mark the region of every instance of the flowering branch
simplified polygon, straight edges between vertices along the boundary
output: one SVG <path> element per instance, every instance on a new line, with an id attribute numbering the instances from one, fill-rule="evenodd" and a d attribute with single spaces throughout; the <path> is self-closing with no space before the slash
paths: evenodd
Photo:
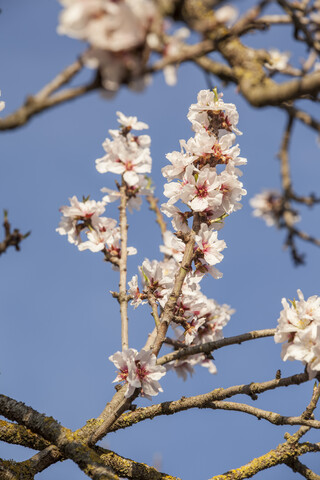
<path id="1" fill-rule="evenodd" d="M 174 309 L 178 298 L 181 292 L 182 286 L 187 273 L 188 272 L 193 259 L 195 240 L 195 236 L 198 232 L 200 227 L 200 217 L 196 213 L 194 217 L 193 227 L 190 233 L 190 237 L 186 245 L 185 250 L 181 264 L 175 280 L 174 286 L 160 318 L 160 324 L 155 342 L 153 348 L 153 354 L 157 356 L 165 339 L 169 325 L 174 316 Z"/>

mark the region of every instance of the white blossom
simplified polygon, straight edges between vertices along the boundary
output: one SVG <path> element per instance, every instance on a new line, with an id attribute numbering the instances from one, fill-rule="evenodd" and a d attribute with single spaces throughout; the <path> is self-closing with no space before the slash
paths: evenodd
<path id="1" fill-rule="evenodd" d="M 265 65 L 269 70 L 273 71 L 278 70 L 276 71 L 281 71 L 285 69 L 288 65 L 288 63 L 290 56 L 290 52 L 281 52 L 277 49 L 271 49 L 268 51 L 269 57 L 269 61 L 265 63 Z"/>
<path id="2" fill-rule="evenodd" d="M 141 396 L 148 398 L 158 395 L 158 393 L 163 391 L 158 381 L 166 374 L 166 367 L 156 365 L 156 356 L 150 351 L 141 350 L 139 353 L 134 349 L 128 349 L 121 352 L 117 352 L 109 358 L 119 370 L 119 372 L 114 382 L 118 381 L 127 383 L 127 390 L 125 396 L 127 399 L 132 395 L 137 388 L 141 389 Z"/>
<path id="3" fill-rule="evenodd" d="M 290 306 L 285 298 L 282 299 L 283 310 L 280 312 L 280 316 L 274 339 L 276 343 L 287 342 L 283 345 L 281 355 L 283 360 L 299 360 L 306 364 L 309 373 L 309 377 L 313 378 L 320 370 L 320 297 L 315 295 L 305 300 L 302 292 L 297 290 L 299 300 L 293 300 Z"/>

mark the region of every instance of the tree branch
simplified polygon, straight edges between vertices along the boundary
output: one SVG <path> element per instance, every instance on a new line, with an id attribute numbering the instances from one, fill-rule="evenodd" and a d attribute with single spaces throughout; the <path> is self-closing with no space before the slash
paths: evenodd
<path id="1" fill-rule="evenodd" d="M 128 307 L 127 290 L 126 291 L 127 279 L 127 229 L 128 231 L 126 208 L 127 208 L 127 204 L 126 183 L 122 177 L 122 184 L 120 188 L 120 204 L 119 208 L 120 214 L 120 224 L 121 246 L 121 256 L 119 262 L 120 277 L 119 286 L 119 298 L 121 321 L 121 334 L 122 350 L 125 350 L 129 348 L 128 333 L 128 315 L 127 311 Z"/>
<path id="2" fill-rule="evenodd" d="M 194 408 L 205 408 L 214 401 L 220 401 L 240 394 L 249 396 L 255 400 L 258 394 L 281 387 L 286 387 L 290 385 L 297 385 L 309 381 L 308 373 L 303 373 L 280 379 L 274 379 L 266 382 L 237 385 L 226 388 L 219 388 L 205 394 L 189 397 L 183 397 L 179 400 L 162 403 L 143 408 L 138 408 L 133 412 L 127 413 L 118 419 L 112 426 L 109 431 L 115 431 L 119 429 L 123 429 L 147 419 L 152 419 L 157 416 L 166 415 L 171 415 L 176 413 Z"/>

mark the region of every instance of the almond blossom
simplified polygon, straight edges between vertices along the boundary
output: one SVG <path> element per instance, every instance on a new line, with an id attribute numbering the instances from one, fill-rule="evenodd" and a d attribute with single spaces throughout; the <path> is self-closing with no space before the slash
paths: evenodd
<path id="1" fill-rule="evenodd" d="M 141 389 L 141 396 L 151 399 L 152 396 L 158 395 L 158 393 L 163 391 L 158 381 L 166 374 L 166 368 L 162 366 L 156 365 L 156 356 L 151 351 L 141 350 L 138 354 L 138 351 L 134 349 L 128 349 L 121 352 L 117 352 L 113 355 L 109 357 L 109 360 L 115 364 L 119 371 L 117 376 L 114 382 L 123 382 L 127 384 L 127 389 L 125 395 L 127 399 L 134 393 L 136 389 Z"/>
<path id="2" fill-rule="evenodd" d="M 283 309 L 280 313 L 280 316 L 274 339 L 276 343 L 287 342 L 283 345 L 281 355 L 283 360 L 299 360 L 306 364 L 309 375 L 309 379 L 315 377 L 320 370 L 320 297 L 315 295 L 305 300 L 301 290 L 297 291 L 299 300 L 293 300 L 290 306 L 284 297 L 282 300 Z"/>
<path id="3" fill-rule="evenodd" d="M 68 235 L 68 242 L 78 245 L 81 241 L 80 233 L 84 228 L 88 228 L 92 221 L 96 221 L 101 214 L 105 211 L 105 203 L 87 199 L 81 203 L 76 196 L 69 199 L 71 206 L 63 206 L 59 209 L 63 216 L 60 222 L 59 227 L 55 230 L 61 235 Z"/>
<path id="4" fill-rule="evenodd" d="M 197 103 L 190 106 L 188 118 L 192 124 L 193 128 L 196 132 L 201 132 L 205 130 L 212 135 L 219 136 L 228 132 L 233 132 L 239 135 L 242 133 L 236 128 L 239 118 L 237 110 L 234 104 L 226 104 L 222 99 L 222 95 L 217 94 L 216 90 L 211 91 L 207 90 L 201 90 L 198 94 Z"/>
<path id="5" fill-rule="evenodd" d="M 220 262 L 223 258 L 223 256 L 220 252 L 225 248 L 226 248 L 226 244 L 224 240 L 218 240 L 217 236 L 217 232 L 210 230 L 206 224 L 202 224 L 199 233 L 195 236 L 195 240 L 198 247 L 197 248 L 196 252 L 202 254 L 205 261 L 210 265 L 214 265 Z"/>
<path id="6" fill-rule="evenodd" d="M 281 52 L 277 49 L 273 48 L 275 49 L 271 49 L 268 51 L 269 57 L 269 61 L 265 63 L 265 67 L 272 71 L 281 71 L 285 69 L 288 65 L 288 63 L 290 56 L 290 52 Z"/>
<path id="7" fill-rule="evenodd" d="M 106 152 L 105 156 L 96 160 L 96 168 L 101 173 L 105 173 L 109 172 L 122 175 L 124 180 L 128 186 L 133 186 L 140 183 L 141 174 L 151 172 L 151 159 L 149 146 L 150 142 L 150 137 L 144 135 L 143 141 L 139 143 L 139 137 L 133 136 L 130 132 L 132 128 L 139 129 L 149 128 L 147 124 L 138 121 L 136 117 L 127 117 L 120 112 L 117 112 L 121 126 L 119 133 L 115 134 L 114 130 L 109 131 L 114 139 L 111 140 L 107 138 L 104 142 L 103 146 Z"/>

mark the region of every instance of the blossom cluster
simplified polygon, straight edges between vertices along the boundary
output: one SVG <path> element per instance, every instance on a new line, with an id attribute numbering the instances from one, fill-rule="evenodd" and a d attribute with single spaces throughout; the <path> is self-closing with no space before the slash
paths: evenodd
<path id="1" fill-rule="evenodd" d="M 166 374 L 166 367 L 156 365 L 156 356 L 150 351 L 142 350 L 138 353 L 136 349 L 131 348 L 121 352 L 117 352 L 108 358 L 110 359 L 118 369 L 118 374 L 114 381 L 115 382 L 123 382 L 128 385 L 125 395 L 126 398 L 130 397 L 136 389 L 141 389 L 141 396 L 148 398 L 154 396 L 163 391 L 158 381 L 163 376 Z"/>
<path id="2" fill-rule="evenodd" d="M 133 87 L 138 88 L 144 84 L 144 78 L 139 78 L 145 64 L 145 57 L 141 54 L 145 47 L 146 38 L 152 27 L 157 22 L 158 12 L 153 0 L 121 0 L 117 1 L 109 0 L 59 0 L 64 7 L 59 19 L 58 33 L 67 35 L 71 37 L 83 40 L 89 43 L 90 47 L 83 57 L 84 63 L 91 68 L 99 68 L 103 86 L 107 90 L 111 92 L 116 91 L 122 82 L 130 83 Z"/>
<path id="3" fill-rule="evenodd" d="M 120 112 L 117 112 L 120 128 L 116 130 L 109 130 L 113 140 L 107 138 L 103 144 L 106 154 L 105 156 L 96 160 L 96 168 L 101 173 L 111 172 L 121 175 L 125 184 L 129 210 L 141 207 L 141 195 L 151 192 L 149 182 L 143 174 L 151 171 L 150 139 L 148 135 L 134 136 L 131 130 L 141 130 L 149 127 L 144 123 L 138 121 L 136 117 L 127 117 Z M 107 204 L 119 199 L 120 192 L 105 187 L 101 190 L 106 194 L 102 200 L 97 202 L 85 197 L 81 203 L 75 195 L 70 200 L 70 206 L 64 206 L 59 209 L 63 215 L 57 231 L 62 235 L 67 235 L 69 242 L 77 245 L 80 251 L 88 249 L 94 252 L 102 251 L 115 265 L 121 256 L 121 245 L 120 230 L 116 220 L 101 216 L 104 212 Z M 135 248 L 129 246 L 127 250 L 128 255 L 132 255 L 137 252 Z"/>
<path id="4" fill-rule="evenodd" d="M 140 90 L 150 82 L 150 78 L 145 72 L 151 51 L 157 52 L 164 60 L 169 57 L 179 56 L 184 47 L 184 40 L 190 35 L 190 31 L 185 27 L 179 28 L 171 35 L 168 34 L 169 22 L 162 18 L 156 2 L 151 0 L 59 0 L 64 8 L 61 13 L 59 19 L 58 33 L 85 41 L 89 44 L 89 48 L 82 57 L 84 64 L 90 68 L 98 69 L 102 85 L 109 94 L 116 92 L 121 84 L 123 83 L 136 90 Z M 227 5 L 215 11 L 216 24 L 230 24 L 234 22 L 238 14 L 237 10 Z M 165 79 L 168 85 L 173 85 L 177 82 L 176 73 L 179 62 L 164 66 Z"/>
<path id="5" fill-rule="evenodd" d="M 285 298 L 282 299 L 283 310 L 280 313 L 280 317 L 278 320 L 278 324 L 274 338 L 276 343 L 286 342 L 282 347 L 281 355 L 283 360 L 299 360 L 306 364 L 309 378 L 315 377 L 320 371 L 320 297 L 316 295 L 312 296 L 305 300 L 302 291 L 297 291 L 299 300 L 293 300 L 290 306 Z"/>
<path id="6" fill-rule="evenodd" d="M 162 169 L 163 176 L 167 179 L 164 189 L 164 194 L 169 201 L 161 206 L 162 212 L 171 219 L 175 233 L 168 231 L 164 234 L 164 245 L 159 248 L 165 255 L 164 261 L 146 259 L 139 268 L 142 285 L 139 289 L 137 274 L 129 283 L 129 294 L 135 307 L 147 301 L 148 293 L 152 295 L 161 308 L 165 306 L 174 286 L 175 276 L 184 255 L 186 244 L 192 230 L 191 219 L 198 218 L 199 224 L 195 231 L 195 242 L 193 256 L 193 264 L 186 276 L 180 296 L 175 307 L 173 325 L 179 345 L 197 345 L 222 338 L 222 328 L 230 319 L 233 310 L 227 305 L 220 306 L 216 301 L 207 298 L 200 290 L 200 281 L 208 272 L 215 278 L 221 278 L 222 274 L 215 266 L 223 259 L 222 251 L 226 246 L 224 240 L 218 239 L 218 232 L 223 226 L 224 219 L 233 212 L 241 208 L 240 199 L 246 192 L 238 178 L 241 173 L 238 167 L 247 161 L 239 156 L 240 151 L 238 145 L 233 145 L 236 134 L 242 133 L 237 129 L 238 115 L 235 105 L 225 103 L 216 91 L 203 90 L 199 92 L 197 104 L 191 105 L 188 115 L 196 135 L 187 141 L 180 140 L 181 151 L 169 153 L 166 158 L 172 163 Z M 216 373 L 216 368 L 210 359 L 202 354 L 178 361 L 171 365 L 185 379 L 187 372 L 192 373 L 194 365 L 199 364 L 207 367 L 211 373 Z"/>

